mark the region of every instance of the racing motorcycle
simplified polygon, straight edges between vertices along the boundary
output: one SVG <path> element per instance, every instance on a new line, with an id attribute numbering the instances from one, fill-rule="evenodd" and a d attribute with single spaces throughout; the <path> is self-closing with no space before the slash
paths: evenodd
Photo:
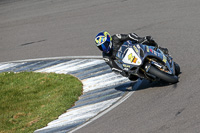
<path id="1" fill-rule="evenodd" d="M 170 83 L 174 83 L 178 82 L 178 78 L 177 73 L 175 70 L 175 66 L 179 67 L 179 65 L 173 61 L 173 59 L 170 55 L 166 54 L 166 56 L 160 49 L 153 46 L 149 46 L 142 44 L 134 44 L 130 41 L 127 41 L 121 46 L 116 55 L 116 59 L 115 61 L 118 66 L 122 69 L 129 75 L 129 79 L 134 80 L 139 79 L 137 78 L 146 79 L 152 81 L 156 81 L 161 80 Z"/>

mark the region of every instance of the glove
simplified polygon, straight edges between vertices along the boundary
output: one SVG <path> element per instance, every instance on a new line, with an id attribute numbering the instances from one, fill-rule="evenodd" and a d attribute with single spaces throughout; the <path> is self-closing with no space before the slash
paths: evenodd
<path id="1" fill-rule="evenodd" d="M 152 41 L 154 39 L 150 36 L 146 36 L 145 39 L 148 41 Z"/>
<path id="2" fill-rule="evenodd" d="M 147 37 L 143 37 L 145 38 L 143 44 L 144 44 L 156 47 L 157 49 L 158 47 L 158 45 L 151 36 L 145 36 Z"/>

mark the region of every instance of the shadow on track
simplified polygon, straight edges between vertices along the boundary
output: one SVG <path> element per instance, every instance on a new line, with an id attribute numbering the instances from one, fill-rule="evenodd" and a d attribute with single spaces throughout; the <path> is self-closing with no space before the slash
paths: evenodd
<path id="1" fill-rule="evenodd" d="M 142 79 L 144 80 L 138 80 L 137 82 L 133 82 L 128 84 L 124 84 L 120 86 L 115 87 L 116 90 L 121 91 L 129 92 L 132 91 L 137 91 L 144 90 L 150 88 L 158 87 L 173 86 L 173 88 L 177 88 L 178 87 L 176 82 L 176 84 L 172 84 L 161 81 L 155 81 L 153 82 L 148 80 Z M 138 83 L 139 82 L 141 83 Z M 133 87 L 130 87 L 131 86 Z"/>
<path id="2" fill-rule="evenodd" d="M 176 84 L 172 84 L 161 81 L 156 81 L 152 82 L 147 80 L 143 80 L 143 82 L 140 86 L 140 88 L 139 86 L 137 90 L 134 91 L 138 91 L 150 88 L 158 87 L 173 86 L 173 88 L 177 88 L 177 82 Z"/>

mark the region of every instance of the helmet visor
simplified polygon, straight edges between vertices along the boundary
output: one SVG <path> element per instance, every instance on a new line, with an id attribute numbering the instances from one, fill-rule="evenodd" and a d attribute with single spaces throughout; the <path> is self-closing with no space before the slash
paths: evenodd
<path id="1" fill-rule="evenodd" d="M 99 46 L 99 49 L 104 52 L 107 53 L 109 53 L 111 49 L 111 44 L 112 46 L 111 42 L 107 41 L 105 42 Z"/>

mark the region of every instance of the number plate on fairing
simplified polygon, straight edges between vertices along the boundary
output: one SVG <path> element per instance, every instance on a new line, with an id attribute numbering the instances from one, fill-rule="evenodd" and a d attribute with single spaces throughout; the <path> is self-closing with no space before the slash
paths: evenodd
<path id="1" fill-rule="evenodd" d="M 128 48 L 128 50 L 125 56 L 122 61 L 125 63 L 135 65 L 141 65 L 142 62 L 140 58 L 132 48 Z"/>

